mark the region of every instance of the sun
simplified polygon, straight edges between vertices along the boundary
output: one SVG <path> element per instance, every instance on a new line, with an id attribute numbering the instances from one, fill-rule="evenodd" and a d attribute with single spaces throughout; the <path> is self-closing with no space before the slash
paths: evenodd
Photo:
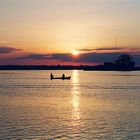
<path id="1" fill-rule="evenodd" d="M 74 51 L 73 49 L 72 54 L 75 56 L 79 55 L 79 51 L 75 50 Z"/>

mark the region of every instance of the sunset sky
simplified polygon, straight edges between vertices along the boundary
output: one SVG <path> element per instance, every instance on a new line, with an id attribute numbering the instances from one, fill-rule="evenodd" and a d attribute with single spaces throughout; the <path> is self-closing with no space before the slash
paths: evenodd
<path id="1" fill-rule="evenodd" d="M 0 0 L 0 64 L 44 64 L 48 65 L 55 64 L 71 64 L 75 65 L 82 64 L 97 64 L 103 61 L 111 61 L 121 53 L 129 53 L 133 55 L 138 65 L 140 65 L 140 0 Z M 80 53 L 77 55 L 70 54 L 75 50 L 76 50 Z"/>

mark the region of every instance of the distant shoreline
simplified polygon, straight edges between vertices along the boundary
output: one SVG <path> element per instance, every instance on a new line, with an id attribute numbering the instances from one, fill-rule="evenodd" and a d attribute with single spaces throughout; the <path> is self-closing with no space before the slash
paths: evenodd
<path id="1" fill-rule="evenodd" d="M 82 65 L 78 66 L 71 66 L 55 65 L 57 66 L 53 65 L 55 66 L 39 65 L 31 65 L 33 66 L 29 65 L 0 65 L 0 71 L 4 70 L 8 70 L 6 71 L 11 70 L 77 70 L 92 71 L 140 71 L 140 67 L 136 67 L 132 69 L 112 69 L 107 67 L 93 66 Z"/>

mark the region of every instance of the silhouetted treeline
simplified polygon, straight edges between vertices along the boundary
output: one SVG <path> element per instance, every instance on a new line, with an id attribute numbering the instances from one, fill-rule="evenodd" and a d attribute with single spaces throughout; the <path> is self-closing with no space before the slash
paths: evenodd
<path id="1" fill-rule="evenodd" d="M 103 65 L 99 65 L 92 67 L 89 68 L 85 68 L 85 70 L 95 70 L 110 71 L 127 71 L 140 70 L 140 67 L 135 67 L 135 60 L 134 62 L 133 57 L 127 54 L 122 54 L 122 56 L 121 54 L 117 60 L 114 61 L 116 62 L 104 62 L 104 63 Z"/>
<path id="2" fill-rule="evenodd" d="M 94 70 L 93 71 L 97 70 L 104 71 L 127 71 L 136 70 L 140 70 L 140 67 L 128 68 L 129 69 L 117 67 L 115 66 L 117 65 L 113 65 L 115 64 L 110 62 L 106 62 L 102 65 L 92 66 L 84 66 L 86 65 L 82 66 L 84 65 L 78 66 L 47 66 L 37 65 L 33 66 L 21 65 L 23 66 L 19 65 L 2 65 L 0 66 L 0 70 L 81 70 L 90 71 Z"/>
<path id="3" fill-rule="evenodd" d="M 0 70 L 75 70 L 73 69 L 82 70 L 86 68 L 87 67 L 91 67 L 89 66 L 82 66 L 84 65 L 77 66 L 67 65 L 69 66 L 63 65 L 54 65 L 50 66 L 44 65 L 0 65 Z"/>
<path id="4" fill-rule="evenodd" d="M 116 62 L 104 62 L 104 64 L 103 65 L 91 66 L 83 65 L 77 66 L 67 65 L 69 66 L 63 65 L 54 65 L 50 66 L 44 65 L 29 65 L 31 66 L 27 65 L 2 65 L 0 66 L 0 70 L 78 70 L 93 71 L 97 70 L 104 71 L 127 71 L 140 70 L 140 67 L 135 67 L 135 63 L 133 59 L 134 58 L 127 54 L 123 54 L 116 60 L 114 61 Z"/>

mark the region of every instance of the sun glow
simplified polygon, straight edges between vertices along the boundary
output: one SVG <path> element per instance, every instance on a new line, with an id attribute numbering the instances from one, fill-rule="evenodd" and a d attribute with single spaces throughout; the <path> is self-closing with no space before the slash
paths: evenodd
<path id="1" fill-rule="evenodd" d="M 75 56 L 79 55 L 79 51 L 75 50 L 74 51 L 73 49 L 72 54 Z"/>

